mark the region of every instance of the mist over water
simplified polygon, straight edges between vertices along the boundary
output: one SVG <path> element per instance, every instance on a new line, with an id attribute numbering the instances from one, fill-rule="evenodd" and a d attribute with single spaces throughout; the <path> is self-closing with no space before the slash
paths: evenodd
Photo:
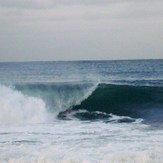
<path id="1" fill-rule="evenodd" d="M 106 163 L 110 162 L 119 163 L 125 162 L 146 163 L 161 163 L 163 159 L 163 135 L 162 125 L 163 101 L 163 64 L 162 60 L 143 60 L 141 61 L 107 61 L 61 62 L 40 62 L 18 63 L 0 63 L 0 162 L 5 163 L 96 163 Z M 63 118 L 58 118 L 58 114 L 63 112 L 68 109 Z"/>

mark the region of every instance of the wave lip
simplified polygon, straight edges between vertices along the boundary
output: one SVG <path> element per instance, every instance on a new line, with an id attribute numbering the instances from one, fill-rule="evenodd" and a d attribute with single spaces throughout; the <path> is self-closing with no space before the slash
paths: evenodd
<path id="1" fill-rule="evenodd" d="M 68 108 L 74 105 L 80 104 L 80 102 L 89 97 L 92 92 L 96 89 L 97 85 L 97 83 L 53 83 L 32 83 L 30 84 L 19 84 L 15 85 L 15 89 L 22 92 L 23 94 L 34 97 L 38 97 L 42 99 L 45 103 L 48 108 L 48 111 L 55 114 Z"/>

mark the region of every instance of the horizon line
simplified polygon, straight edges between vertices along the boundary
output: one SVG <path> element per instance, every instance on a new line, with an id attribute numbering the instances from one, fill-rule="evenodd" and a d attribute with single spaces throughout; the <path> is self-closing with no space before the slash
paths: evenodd
<path id="1" fill-rule="evenodd" d="M 76 60 L 78 59 L 70 60 L 30 60 L 24 61 L 26 60 L 14 61 L 0 61 L 0 63 L 22 63 L 37 62 L 94 62 L 103 61 L 103 62 L 107 61 L 105 62 L 110 61 L 137 61 L 152 60 L 163 60 L 163 58 L 149 58 L 147 59 L 82 59 Z"/>

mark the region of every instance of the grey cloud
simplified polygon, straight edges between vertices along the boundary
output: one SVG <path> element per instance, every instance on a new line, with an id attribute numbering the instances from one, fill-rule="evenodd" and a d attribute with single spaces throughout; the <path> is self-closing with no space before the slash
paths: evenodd
<path id="1" fill-rule="evenodd" d="M 39 9 L 44 8 L 48 8 L 54 3 L 50 0 L 45 0 L 47 1 L 41 0 L 11 0 L 13 1 L 7 0 L 0 0 L 0 5 L 1 7 L 10 8 L 27 8 L 27 9 L 32 8 Z"/>
<path id="2" fill-rule="evenodd" d="M 162 8 L 163 4 L 163 0 L 0 0 L 0 37 L 1 35 L 0 44 L 0 60 L 21 60 L 25 60 L 27 59 L 32 60 L 61 59 L 75 59 L 84 59 L 88 57 L 96 59 L 97 57 L 105 59 L 122 58 L 135 58 L 139 55 L 144 55 L 143 58 L 154 57 L 158 58 L 162 56 L 163 50 L 162 42 L 163 42 L 163 17 L 163 12 Z"/>
<path id="3" fill-rule="evenodd" d="M 105 0 L 101 0 L 100 3 L 97 1 L 93 1 L 93 3 L 92 2 L 88 0 L 89 1 L 82 0 L 84 1 L 79 0 L 75 1 L 77 0 L 45 0 L 47 1 L 43 0 L 27 0 L 29 1 L 25 0 L 0 0 L 0 5 L 1 7 L 5 7 L 12 8 L 12 7 L 19 8 L 26 8 L 39 9 L 48 8 L 52 8 L 59 5 L 77 5 L 82 4 L 86 5 L 90 4 L 100 4 L 107 3 L 107 1 Z"/>
<path id="4" fill-rule="evenodd" d="M 140 3 L 150 3 L 154 1 L 152 0 L 11 0 L 0 0 L 0 6 L 5 7 L 6 7 L 27 8 L 39 9 L 46 8 L 51 8 L 62 5 L 105 5 L 115 3 L 133 3 L 131 2 Z M 163 2 L 160 0 L 156 0 L 153 2 Z"/>
<path id="5" fill-rule="evenodd" d="M 163 4 L 163 1 L 150 1 L 148 4 L 145 0 L 144 2 L 142 1 L 141 3 L 137 3 L 135 2 L 131 3 L 129 8 L 124 12 L 123 12 L 121 16 L 125 18 L 146 18 L 161 17 L 163 16 L 163 12 L 162 8 Z"/>
<path id="6" fill-rule="evenodd" d="M 157 17 L 161 17 L 163 16 L 163 12 L 162 8 L 163 2 L 159 1 L 152 1 L 148 0 L 148 4 L 147 1 L 142 1 L 140 2 L 131 0 L 130 2 L 126 0 L 124 0 L 123 3 L 119 1 L 115 1 L 120 3 L 111 3 L 104 5 L 95 5 L 91 6 L 87 5 L 60 5 L 54 8 L 44 8 L 37 10 L 34 9 L 36 8 L 14 8 L 1 7 L 0 10 L 0 19 L 12 20 L 23 21 L 55 21 L 62 20 L 60 21 L 69 20 L 81 20 L 79 19 L 87 20 L 91 20 L 112 19 L 119 19 L 123 18 L 133 19 L 137 18 L 141 19 Z M 42 0 L 35 0 L 34 2 L 41 5 L 46 6 L 50 5 L 53 2 L 60 4 L 62 3 L 66 4 L 67 0 L 54 1 L 50 0 L 45 2 Z M 24 0 L 21 0 L 22 5 L 23 4 L 28 3 Z M 16 3 L 20 2 L 21 1 L 19 0 L 12 1 Z M 73 0 L 69 0 L 70 3 L 74 2 L 75 3 Z M 98 1 L 96 0 L 93 4 L 97 3 Z M 103 0 L 103 3 L 107 1 Z M 112 2 L 112 0 L 111 0 L 107 2 Z M 27 2 L 29 3 L 31 1 L 30 0 Z M 83 2 L 80 3 L 84 3 L 84 0 Z M 78 3 L 80 2 L 79 0 Z"/>
<path id="7" fill-rule="evenodd" d="M 112 19 L 127 18 L 138 18 L 163 17 L 163 12 L 162 8 L 163 4 L 163 1 L 157 0 L 153 1 L 149 0 L 136 0 L 138 1 L 132 0 L 100 0 L 102 1 L 96 0 L 93 1 L 91 0 L 36 0 L 0 0 L 0 18 L 7 19 L 18 18 L 20 21 L 22 15 L 24 21 L 26 20 L 31 21 L 35 20 L 40 21 L 40 20 L 45 21 L 49 20 L 50 21 L 60 20 L 79 19 L 89 20 L 104 19 L 109 19 L 114 18 Z"/>

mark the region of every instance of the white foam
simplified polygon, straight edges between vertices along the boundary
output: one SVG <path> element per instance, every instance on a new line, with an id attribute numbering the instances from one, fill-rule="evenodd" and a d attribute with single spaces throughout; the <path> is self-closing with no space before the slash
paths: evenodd
<path id="1" fill-rule="evenodd" d="M 47 114 L 46 107 L 44 101 L 38 98 L 30 97 L 23 95 L 22 93 L 5 86 L 0 85 L 0 124 L 8 124 L 27 123 L 41 123 L 46 121 L 47 119 Z"/>
<path id="2" fill-rule="evenodd" d="M 163 158 L 162 153 L 163 151 L 161 150 L 155 150 L 151 151 L 145 150 L 147 151 L 138 151 L 134 153 L 126 152 L 116 153 L 104 156 L 101 160 L 92 160 L 92 158 L 85 158 L 80 156 L 80 153 L 76 154 L 78 155 L 63 156 L 62 158 L 54 159 L 53 156 L 47 155 L 48 154 L 44 155 L 44 153 L 41 157 L 41 155 L 35 158 L 29 159 L 21 157 L 22 158 L 15 159 L 11 159 L 7 162 L 10 163 L 162 163 Z M 53 155 L 55 154 L 54 152 Z"/>
<path id="3" fill-rule="evenodd" d="M 1 143 L 5 140 L 6 144 L 1 144 L 0 150 L 2 151 L 0 158 L 0 162 L 9 163 L 162 163 L 163 157 L 162 138 L 163 130 L 150 130 L 150 128 L 140 123 L 129 123 L 125 124 L 115 123 L 101 123 L 103 122 L 85 123 L 81 122 L 72 120 L 73 121 L 56 121 L 55 124 L 47 124 L 31 125 L 23 127 L 6 128 L 1 129 L 0 133 L 8 133 L 4 138 L 1 134 Z M 19 140 L 29 140 L 29 143 L 21 141 Z M 37 142 L 30 143 L 33 140 L 37 140 Z M 14 133 L 14 131 L 19 131 L 19 133 Z M 15 139 L 20 141 L 15 143 Z M 18 134 L 21 132 L 23 134 Z M 9 141 L 13 140 L 13 142 Z"/>
<path id="4" fill-rule="evenodd" d="M 105 157 L 100 163 L 109 163 L 107 162 L 114 163 L 162 163 L 163 159 L 163 154 L 162 156 L 163 150 L 163 149 L 157 150 L 159 149 L 154 149 L 151 151 L 152 150 L 139 151 L 132 153 L 134 152 L 130 153 L 128 150 L 128 153 L 123 152 L 119 153 L 117 153 L 106 156 Z"/>

